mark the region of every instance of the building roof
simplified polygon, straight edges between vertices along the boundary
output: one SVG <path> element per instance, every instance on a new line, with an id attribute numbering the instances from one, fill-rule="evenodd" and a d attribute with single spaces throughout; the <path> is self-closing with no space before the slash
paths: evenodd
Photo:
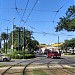
<path id="1" fill-rule="evenodd" d="M 57 43 L 50 45 L 53 47 L 57 47 L 62 45 L 62 43 L 59 44 Z"/>

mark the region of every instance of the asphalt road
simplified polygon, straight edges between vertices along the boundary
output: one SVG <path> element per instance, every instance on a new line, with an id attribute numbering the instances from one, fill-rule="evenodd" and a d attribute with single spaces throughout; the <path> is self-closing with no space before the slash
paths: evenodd
<path id="1" fill-rule="evenodd" d="M 75 67 L 75 56 L 66 56 L 62 55 L 60 59 L 58 58 L 53 59 L 45 57 L 47 56 L 45 55 L 40 55 L 35 58 L 33 59 L 12 59 L 11 61 L 7 62 L 0 62 L 0 64 L 5 65 L 13 65 L 19 62 L 20 62 L 21 65 L 25 65 L 31 62 L 33 62 L 33 64 L 47 64 L 45 63 L 54 64 L 61 64 L 70 65 L 74 67 Z"/>

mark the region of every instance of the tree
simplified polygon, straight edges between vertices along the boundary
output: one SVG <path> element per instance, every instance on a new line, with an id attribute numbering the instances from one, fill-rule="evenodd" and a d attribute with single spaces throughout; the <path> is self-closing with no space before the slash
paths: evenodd
<path id="1" fill-rule="evenodd" d="M 65 49 L 67 53 L 67 50 L 69 50 L 69 48 L 75 49 L 74 48 L 75 46 L 75 38 L 70 39 L 72 40 L 65 40 L 61 47 L 64 51 Z M 74 52 L 74 51 L 73 49 L 73 54 Z"/>
<path id="2" fill-rule="evenodd" d="M 73 5 L 74 6 L 70 6 L 66 12 L 66 17 L 64 17 L 64 16 L 59 18 L 60 20 L 58 23 L 57 27 L 55 28 L 56 30 L 56 32 L 63 30 L 71 31 L 75 31 L 75 6 Z"/>
<path id="3" fill-rule="evenodd" d="M 1 39 L 4 40 L 4 53 L 5 51 L 5 40 L 7 40 L 8 36 L 4 31 L 1 35 Z M 6 53 L 7 53 L 7 52 L 6 51 Z"/>
<path id="4" fill-rule="evenodd" d="M 28 30 L 29 29 L 25 29 L 25 33 L 22 26 L 21 28 L 20 35 L 20 41 L 21 47 L 24 46 L 24 43 L 28 49 L 29 48 L 31 47 L 33 50 L 34 48 L 38 43 L 37 39 L 36 41 L 35 39 L 34 41 L 33 32 Z M 18 47 L 18 33 L 19 27 L 16 27 L 13 32 L 14 37 L 13 35 L 14 39 L 13 41 L 14 43 L 14 48 Z M 12 43 L 12 33 L 11 31 L 9 38 L 9 47 L 11 47 Z M 24 41 L 24 37 L 25 35 L 25 39 Z"/>
<path id="5" fill-rule="evenodd" d="M 66 12 L 66 16 L 64 18 L 64 16 L 59 18 L 60 20 L 58 23 L 57 27 L 55 28 L 56 30 L 56 32 L 63 30 L 65 30 L 69 32 L 72 31 L 74 32 L 75 30 L 75 5 L 71 6 L 70 6 Z M 68 44 L 74 48 L 75 45 L 73 41 L 71 40 L 69 43 L 71 42 L 71 44 Z M 67 42 L 66 45 L 67 47 Z M 74 45 L 74 46 L 73 47 L 73 45 Z"/>
<path id="6" fill-rule="evenodd" d="M 39 45 L 39 42 L 36 40 L 30 40 L 30 42 L 28 44 L 29 51 L 31 52 L 31 50 L 36 50 L 37 49 L 37 45 Z"/>

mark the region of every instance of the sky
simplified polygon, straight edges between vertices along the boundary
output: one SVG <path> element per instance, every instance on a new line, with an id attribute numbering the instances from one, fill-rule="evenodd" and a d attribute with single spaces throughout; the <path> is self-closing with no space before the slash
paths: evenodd
<path id="1" fill-rule="evenodd" d="M 62 42 L 64 42 L 64 40 L 73 38 L 75 37 L 75 33 L 73 32 L 68 32 L 64 30 L 64 31 L 59 32 L 55 32 L 55 27 L 57 26 L 57 22 L 59 22 L 59 18 L 67 15 L 65 15 L 65 14 L 68 8 L 73 5 L 75 4 L 75 0 L 0 0 L 0 33 L 5 32 L 7 32 L 6 30 L 8 26 L 8 29 L 10 29 L 8 32 L 9 34 L 12 30 L 13 20 L 14 20 L 14 25 L 16 25 L 18 27 L 24 27 L 29 30 L 34 32 L 33 35 L 36 40 L 39 41 L 40 44 L 47 44 L 49 45 L 54 43 L 58 43 L 58 37 L 59 35 L 59 40 L 60 44 Z M 58 14 L 56 11 L 58 11 L 59 10 Z M 20 20 L 22 19 L 23 21 Z M 70 35 L 72 36 L 67 36 Z M 17 11 L 16 9 L 17 7 Z M 15 19 L 13 19 L 14 17 Z"/>

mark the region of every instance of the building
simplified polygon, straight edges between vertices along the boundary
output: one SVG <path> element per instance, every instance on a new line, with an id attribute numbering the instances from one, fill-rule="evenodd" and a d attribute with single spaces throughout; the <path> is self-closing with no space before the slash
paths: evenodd
<path id="1" fill-rule="evenodd" d="M 43 54 L 45 50 L 46 49 L 59 51 L 60 48 L 61 50 L 60 46 L 64 43 L 58 43 L 60 44 L 57 43 L 49 45 L 45 45 L 41 46 L 43 45 L 39 46 L 42 50 Z"/>

